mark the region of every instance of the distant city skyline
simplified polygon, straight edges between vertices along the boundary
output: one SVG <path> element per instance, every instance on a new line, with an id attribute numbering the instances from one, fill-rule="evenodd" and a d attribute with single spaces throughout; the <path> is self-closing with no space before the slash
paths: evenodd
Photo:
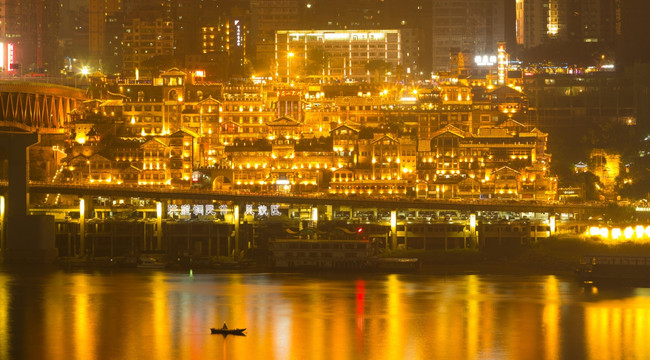
<path id="1" fill-rule="evenodd" d="M 599 54 L 614 59 L 619 67 L 650 59 L 648 40 L 636 35 L 644 33 L 645 26 L 642 20 L 643 0 L 457 0 L 453 1 L 419 0 L 393 1 L 365 0 L 342 1 L 338 0 L 146 0 L 25 1 L 9 0 L 0 4 L 0 42 L 13 45 L 13 62 L 21 73 L 41 72 L 58 75 L 63 71 L 73 72 L 83 64 L 107 74 L 128 75 L 149 64 L 156 55 L 181 68 L 213 64 L 219 69 L 209 72 L 222 80 L 250 74 L 274 74 L 275 32 L 290 30 L 399 30 L 401 35 L 403 67 L 416 75 L 428 78 L 436 72 L 449 70 L 449 59 L 454 53 L 465 52 L 473 59 L 477 55 L 495 55 L 496 44 L 503 41 L 515 59 L 530 53 L 537 47 L 561 45 L 567 42 L 579 44 L 583 56 L 596 58 Z"/>

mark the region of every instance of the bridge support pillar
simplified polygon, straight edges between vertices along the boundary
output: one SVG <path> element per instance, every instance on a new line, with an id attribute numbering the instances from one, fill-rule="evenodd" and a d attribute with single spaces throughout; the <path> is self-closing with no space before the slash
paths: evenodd
<path id="1" fill-rule="evenodd" d="M 81 197 L 79 199 L 79 215 L 80 213 L 79 222 L 79 240 L 80 238 L 79 248 L 77 251 L 77 256 L 82 257 L 85 255 L 86 251 L 85 252 L 86 247 L 85 242 L 85 229 L 86 207 L 85 198 Z"/>
<path id="2" fill-rule="evenodd" d="M 6 240 L 4 250 L 4 261 L 8 263 L 15 263 L 19 264 L 34 263 L 41 264 L 53 262 L 59 253 L 54 245 L 55 233 L 54 217 L 50 215 L 28 215 L 29 203 L 28 181 L 29 177 L 29 155 L 28 151 L 29 147 L 39 142 L 39 135 L 34 133 L 5 133 L 0 135 L 0 144 L 7 149 L 8 157 L 8 178 L 9 182 L 5 207 L 6 211 Z"/>
<path id="3" fill-rule="evenodd" d="M 239 213 L 240 207 L 237 203 L 233 207 L 233 219 L 235 236 L 234 243 L 234 257 L 236 261 L 239 260 L 239 256 L 240 246 L 239 242 L 240 240 L 240 220 Z"/>
<path id="4" fill-rule="evenodd" d="M 556 217 L 554 214 L 550 213 L 549 216 L 549 222 L 550 234 L 553 235 L 556 233 Z"/>
<path id="5" fill-rule="evenodd" d="M 391 210 L 390 217 L 391 239 L 391 249 L 396 251 L 397 247 L 397 210 Z"/>
<path id="6" fill-rule="evenodd" d="M 470 233 L 470 247 L 473 248 L 477 248 L 476 219 L 476 213 L 470 213 L 469 219 Z"/>
<path id="7" fill-rule="evenodd" d="M 317 239 L 318 237 L 318 221 L 319 217 L 318 212 L 318 208 L 319 207 L 315 206 L 311 208 L 311 219 L 313 223 L 314 231 L 314 238 Z"/>
<path id="8" fill-rule="evenodd" d="M 157 242 L 156 247 L 157 245 L 157 250 L 162 250 L 162 238 L 163 234 L 162 227 L 162 219 L 163 211 L 162 202 L 158 201 L 157 203 L 156 201 L 156 230 Z"/>
<path id="9" fill-rule="evenodd" d="M 333 220 L 333 206 L 331 205 L 326 205 L 326 206 L 325 212 L 326 220 Z"/>
<path id="10" fill-rule="evenodd" d="M 4 196 L 0 196 L 0 249 L 5 249 L 6 246 L 5 241 L 5 198 Z"/>

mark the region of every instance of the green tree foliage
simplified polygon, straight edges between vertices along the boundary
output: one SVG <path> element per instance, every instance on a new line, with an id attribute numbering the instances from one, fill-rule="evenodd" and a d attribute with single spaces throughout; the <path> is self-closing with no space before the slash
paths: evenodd
<path id="1" fill-rule="evenodd" d="M 650 196 L 650 156 L 639 157 L 639 156 L 629 165 L 629 173 L 623 174 L 620 178 L 626 178 L 631 180 L 631 183 L 620 183 L 619 193 L 622 197 L 632 199 L 641 199 L 643 198 L 648 199 Z"/>
<path id="2" fill-rule="evenodd" d="M 308 50 L 307 57 L 307 61 L 305 65 L 305 73 L 308 75 L 324 75 L 330 61 L 331 55 L 327 52 L 321 47 L 315 47 Z"/>
<path id="3" fill-rule="evenodd" d="M 381 78 L 389 71 L 392 69 L 391 64 L 383 60 L 379 59 L 372 59 L 365 65 L 365 69 L 370 72 L 374 74 L 373 81 L 377 83 L 381 82 Z"/>
<path id="4" fill-rule="evenodd" d="M 604 214 L 605 220 L 615 223 L 622 223 L 628 221 L 635 218 L 636 214 L 634 208 L 627 206 L 620 206 L 615 203 L 610 203 L 605 210 Z"/>
<path id="5" fill-rule="evenodd" d="M 181 63 L 175 57 L 168 55 L 156 55 L 140 64 L 142 71 L 147 72 L 153 75 L 157 75 L 162 72 L 169 69 L 174 67 L 178 67 Z"/>
<path id="6" fill-rule="evenodd" d="M 597 184 L 602 190 L 603 185 L 600 181 L 599 177 L 595 175 L 591 172 L 582 172 L 578 173 L 573 173 L 569 175 L 562 178 L 562 186 L 568 186 L 579 187 L 584 190 L 585 198 L 586 201 L 590 201 L 599 200 L 600 195 L 601 191 L 597 189 Z"/>
<path id="7" fill-rule="evenodd" d="M 599 43 L 588 43 L 580 41 L 552 41 L 536 47 L 521 51 L 520 57 L 524 62 L 533 63 L 545 63 L 549 62 L 558 64 L 561 63 L 575 64 L 581 66 L 589 66 L 599 64 L 602 60 L 602 55 L 605 55 L 605 59 L 609 59 L 609 50 Z"/>

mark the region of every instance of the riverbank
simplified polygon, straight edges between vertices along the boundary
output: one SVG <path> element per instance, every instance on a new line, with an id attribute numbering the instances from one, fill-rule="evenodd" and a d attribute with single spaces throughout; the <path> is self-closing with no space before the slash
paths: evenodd
<path id="1" fill-rule="evenodd" d="M 415 272 L 427 274 L 467 274 L 471 273 L 492 274 L 506 274 L 555 275 L 572 276 L 581 256 L 592 254 L 634 254 L 650 256 L 650 243 L 622 242 L 614 245 L 590 238 L 573 235 L 571 236 L 558 236 L 540 240 L 533 244 L 495 250 L 460 249 L 446 250 L 400 250 L 384 252 L 381 256 L 391 258 L 418 258 L 420 266 Z M 216 263 L 196 261 L 170 263 L 166 270 L 183 270 L 192 269 L 199 272 L 274 272 L 262 256 L 257 261 L 235 262 L 222 260 Z M 135 267 L 135 264 L 127 264 L 109 259 L 62 259 L 55 264 L 66 269 L 77 268 L 118 268 Z M 315 272 L 366 271 L 362 269 L 320 269 Z M 408 269 L 396 270 L 396 272 L 412 272 Z M 372 269 L 374 271 L 391 272 L 391 269 L 383 270 Z"/>
<path id="2" fill-rule="evenodd" d="M 573 273 L 581 256 L 592 254 L 634 254 L 650 256 L 650 243 L 623 242 L 615 244 L 606 243 L 593 239 L 573 235 L 569 236 L 556 236 L 540 240 L 536 243 L 515 248 L 492 250 L 461 249 L 447 250 L 402 250 L 387 252 L 383 256 L 392 257 L 419 258 L 422 273 L 501 273 L 569 275 Z"/>

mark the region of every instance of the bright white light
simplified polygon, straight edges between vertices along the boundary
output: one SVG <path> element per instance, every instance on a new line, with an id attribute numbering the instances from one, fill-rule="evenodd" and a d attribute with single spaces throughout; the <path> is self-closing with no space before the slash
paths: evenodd
<path id="1" fill-rule="evenodd" d="M 608 238 L 609 232 L 608 228 L 604 227 L 600 228 L 600 236 L 603 238 Z"/>

